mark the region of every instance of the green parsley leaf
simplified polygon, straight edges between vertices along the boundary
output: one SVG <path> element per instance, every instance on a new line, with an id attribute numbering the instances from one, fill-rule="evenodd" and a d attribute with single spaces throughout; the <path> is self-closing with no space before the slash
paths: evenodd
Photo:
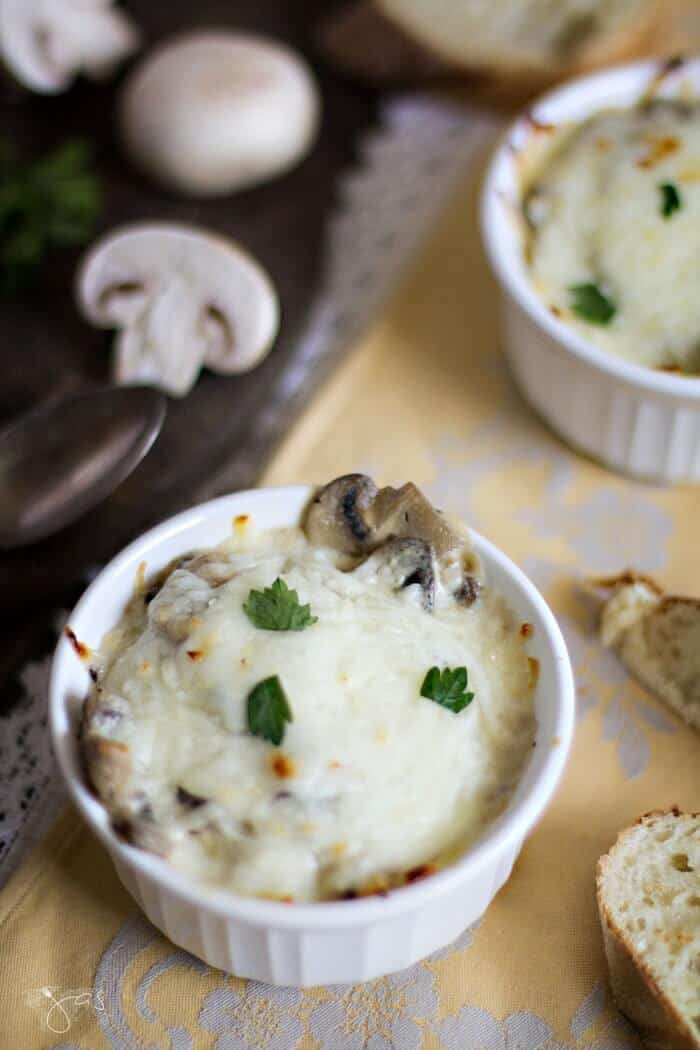
<path id="1" fill-rule="evenodd" d="M 32 283 L 47 252 L 54 246 L 83 244 L 92 234 L 102 203 L 100 183 L 90 168 L 90 147 L 84 142 L 67 142 L 46 156 L 31 164 L 20 164 L 11 143 L 0 139 L 0 291 L 7 293 L 14 292 Z"/>
<path id="2" fill-rule="evenodd" d="M 243 606 L 244 611 L 253 624 L 260 629 L 283 631 L 300 631 L 316 623 L 318 618 L 310 614 L 310 605 L 300 605 L 297 591 L 289 589 L 286 583 L 279 576 L 271 586 L 263 591 L 251 590 L 247 601 Z"/>
<path id="3" fill-rule="evenodd" d="M 658 188 L 661 194 L 661 215 L 666 219 L 670 218 L 674 212 L 681 209 L 682 205 L 682 199 L 679 191 L 677 187 L 674 183 L 662 183 Z"/>
<path id="4" fill-rule="evenodd" d="M 607 325 L 612 319 L 617 311 L 617 307 L 611 299 L 604 294 L 595 283 L 584 283 L 577 285 L 570 286 L 569 291 L 572 297 L 571 308 L 578 317 L 592 324 Z"/>
<path id="5" fill-rule="evenodd" d="M 281 745 L 285 732 L 285 723 L 293 721 L 292 712 L 278 676 L 272 676 L 261 681 L 252 690 L 247 698 L 247 714 L 248 728 L 253 735 L 261 737 L 276 746 Z"/>
<path id="6" fill-rule="evenodd" d="M 466 667 L 461 667 L 453 669 L 446 668 L 441 671 L 438 667 L 432 667 L 427 673 L 421 687 L 420 695 L 437 703 L 456 714 L 460 712 L 470 704 L 474 697 L 474 692 L 466 692 L 468 681 L 468 675 Z"/>

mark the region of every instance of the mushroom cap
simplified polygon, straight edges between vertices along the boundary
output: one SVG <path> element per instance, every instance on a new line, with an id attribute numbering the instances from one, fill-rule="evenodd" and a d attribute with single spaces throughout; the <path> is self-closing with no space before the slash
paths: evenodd
<path id="1" fill-rule="evenodd" d="M 88 251 L 78 271 L 76 290 L 79 307 L 84 316 L 98 327 L 121 329 L 116 342 L 115 378 L 117 382 L 151 382 L 178 396 L 190 390 L 202 365 L 225 375 L 251 370 L 272 346 L 279 327 L 279 304 L 272 282 L 260 265 L 236 243 L 204 230 L 168 223 L 123 226 L 98 240 Z"/>
<path id="2" fill-rule="evenodd" d="M 261 36 L 223 31 L 194 32 L 165 43 L 145 57 L 127 79 L 120 101 L 119 122 L 124 143 L 135 164 L 169 188 L 197 196 L 223 195 L 279 175 L 297 163 L 311 147 L 319 124 L 320 96 L 311 72 L 303 59 L 288 48 Z"/>
<path id="3" fill-rule="evenodd" d="M 59 93 L 68 87 L 75 75 L 82 72 L 96 78 L 108 75 L 117 64 L 136 49 L 139 43 L 139 35 L 132 21 L 121 11 L 113 9 L 111 0 L 0 0 L 0 51 L 6 64 L 19 81 L 32 90 L 48 94 Z"/>

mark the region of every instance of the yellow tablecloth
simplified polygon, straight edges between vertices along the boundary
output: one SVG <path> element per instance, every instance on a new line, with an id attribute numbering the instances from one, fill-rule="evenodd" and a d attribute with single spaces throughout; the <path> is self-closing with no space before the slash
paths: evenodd
<path id="1" fill-rule="evenodd" d="M 255 985 L 212 971 L 165 941 L 138 913 L 118 881 L 104 852 L 71 811 L 0 896 L 0 1045 L 11 1050 L 40 1047 L 215 1048 L 219 1050 L 536 1050 L 615 1050 L 638 1044 L 609 1001 L 593 888 L 594 864 L 619 829 L 645 810 L 674 803 L 697 809 L 700 799 L 699 737 L 630 680 L 592 636 L 592 613 L 578 593 L 575 581 L 588 572 L 611 572 L 629 564 L 654 573 L 671 588 L 700 593 L 695 490 L 661 490 L 619 478 L 569 452 L 538 422 L 513 391 L 499 351 L 496 291 L 483 259 L 476 228 L 474 186 L 463 188 L 386 314 L 307 412 L 275 459 L 266 482 L 321 481 L 349 470 L 365 470 L 384 483 L 414 479 L 443 507 L 458 514 L 501 546 L 534 577 L 553 606 L 567 635 L 577 673 L 579 712 L 573 756 L 556 799 L 525 847 L 511 878 L 477 929 L 465 934 L 454 947 L 403 974 L 354 988 L 300 991 Z"/>

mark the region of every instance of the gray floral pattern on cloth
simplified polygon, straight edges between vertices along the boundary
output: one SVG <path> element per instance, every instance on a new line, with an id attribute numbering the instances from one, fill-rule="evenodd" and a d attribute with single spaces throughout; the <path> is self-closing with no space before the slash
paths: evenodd
<path id="1" fill-rule="evenodd" d="M 600 574 L 619 571 L 627 563 L 648 572 L 661 570 L 666 562 L 666 549 L 672 533 L 672 519 L 646 495 L 643 485 L 614 478 L 606 472 L 601 484 L 591 496 L 571 503 L 570 495 L 575 477 L 575 457 L 539 421 L 518 395 L 501 361 L 491 366 L 502 386 L 499 410 L 466 435 L 446 435 L 433 453 L 434 479 L 429 492 L 438 505 L 457 514 L 477 529 L 483 528 L 484 516 L 478 495 L 479 487 L 506 467 L 547 471 L 543 497 L 536 507 L 521 510 L 516 518 L 533 531 L 533 540 L 555 538 L 566 544 L 579 573 Z M 633 519 L 634 529 L 628 527 Z"/>
<path id="2" fill-rule="evenodd" d="M 306 1034 L 313 1036 L 320 1050 L 422 1050 L 428 1035 L 443 1050 L 642 1050 L 637 1037 L 612 1004 L 605 985 L 597 982 L 569 1022 L 570 1042 L 557 1042 L 546 1019 L 525 1010 L 500 1019 L 481 1007 L 467 1004 L 441 1019 L 436 974 L 432 966 L 455 952 L 467 950 L 474 940 L 474 927 L 468 930 L 450 946 L 408 970 L 356 986 L 342 986 L 306 991 L 235 979 L 210 968 L 186 952 L 171 947 L 142 915 L 135 915 L 124 924 L 105 951 L 96 970 L 92 997 L 101 1007 L 96 1013 L 103 1036 L 114 1050 L 149 1050 L 157 1044 L 139 1039 L 128 1020 L 124 1003 L 132 1001 L 140 1019 L 153 1026 L 154 1038 L 166 1031 L 170 1050 L 196 1050 L 202 1036 L 215 1035 L 214 1050 L 297 1050 Z M 196 1028 L 167 1025 L 148 1000 L 158 981 L 179 967 L 201 978 L 218 978 L 215 988 L 191 986 L 191 997 L 198 1006 Z M 164 952 L 143 974 L 137 975 L 142 954 L 162 944 Z M 78 1050 L 71 1043 L 55 1043 L 51 1050 Z"/>
<path id="3" fill-rule="evenodd" d="M 208 994 L 199 1015 L 199 1025 L 204 1031 L 218 1035 L 214 1050 L 258 1050 L 263 1038 L 265 1050 L 287 1050 L 297 1047 L 304 1033 L 304 1024 L 296 1012 L 301 1004 L 303 996 L 298 989 L 273 986 L 251 981 L 241 990 L 227 986 L 218 988 Z"/>
<path id="4" fill-rule="evenodd" d="M 439 1005 L 434 976 L 426 966 L 419 965 L 406 971 L 373 981 L 370 985 L 331 989 L 331 997 L 317 1006 L 311 1014 L 310 1023 L 311 1032 L 324 1050 L 392 1050 L 397 1047 L 407 1050 L 419 1050 L 423 1040 L 422 1026 L 436 1014 Z"/>
<path id="5" fill-rule="evenodd" d="M 651 735 L 655 733 L 670 734 L 678 730 L 678 722 L 630 676 L 614 653 L 602 645 L 597 635 L 597 616 L 595 606 L 586 595 L 580 581 L 571 575 L 562 580 L 562 568 L 532 557 L 524 561 L 523 568 L 543 593 L 556 612 L 558 622 L 566 641 L 574 669 L 577 693 L 577 715 L 580 720 L 599 705 L 602 709 L 602 739 L 614 746 L 620 766 L 628 778 L 633 779 L 643 774 L 648 767 L 651 755 Z M 561 609 L 557 593 L 562 582 L 569 590 L 569 608 L 573 607 L 574 613 Z"/>
<path id="6" fill-rule="evenodd" d="M 517 1012 L 500 1021 L 487 1010 L 473 1006 L 465 1006 L 456 1014 L 439 1023 L 438 1028 L 442 1047 L 446 1050 L 641 1050 L 641 1043 L 631 1027 L 619 1013 L 612 1008 L 607 989 L 599 982 L 577 1010 L 570 1024 L 571 1041 L 563 1043 L 556 1040 L 551 1028 L 541 1017 L 526 1011 Z"/>
<path id="7" fill-rule="evenodd" d="M 47 697 L 51 658 L 47 656 L 42 659 L 28 663 L 20 672 L 19 681 L 22 697 L 9 716 L 0 720 L 0 886 L 6 881 L 26 854 L 46 833 L 65 803 L 66 794 L 58 777 L 51 751 L 47 723 Z"/>
<path id="8" fill-rule="evenodd" d="M 577 706 L 579 719 L 601 704 L 603 740 L 614 745 L 621 768 L 629 779 L 642 775 L 650 763 L 650 734 L 675 732 L 678 723 L 629 676 L 613 652 L 604 648 L 596 636 L 596 610 L 585 597 L 581 581 L 587 575 L 613 573 L 629 565 L 650 572 L 662 570 L 672 529 L 671 518 L 646 495 L 644 486 L 607 476 L 594 494 L 573 501 L 574 456 L 545 429 L 516 394 L 502 366 L 492 366 L 503 387 L 500 409 L 466 436 L 446 435 L 433 454 L 434 479 L 430 488 L 431 497 L 440 506 L 493 535 L 497 522 L 484 520 L 478 489 L 506 467 L 547 471 L 542 498 L 534 508 L 521 509 L 516 518 L 531 532 L 533 553 L 521 565 L 543 592 L 556 614 L 571 654 L 577 685 Z M 538 541 L 553 537 L 566 546 L 570 568 L 555 565 L 537 554 Z M 561 587 L 575 591 L 561 601 Z"/>

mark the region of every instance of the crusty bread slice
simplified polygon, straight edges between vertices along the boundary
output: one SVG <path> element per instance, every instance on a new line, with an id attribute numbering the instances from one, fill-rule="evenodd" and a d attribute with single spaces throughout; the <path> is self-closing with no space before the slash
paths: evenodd
<path id="1" fill-rule="evenodd" d="M 622 831 L 610 851 L 598 861 L 596 882 L 598 905 L 613 995 L 620 1009 L 638 1028 L 646 1045 L 655 1050 L 697 1050 L 700 1046 L 700 814 L 683 814 L 676 810 L 646 814 L 635 825 Z"/>
<path id="2" fill-rule="evenodd" d="M 692 598 L 666 596 L 653 580 L 630 571 L 619 576 L 590 581 L 595 585 L 611 592 L 601 610 L 600 632 L 603 643 L 614 648 L 629 671 L 660 698 L 680 714 L 691 725 L 700 730 L 700 601 Z"/>
<path id="3" fill-rule="evenodd" d="M 550 79 L 622 60 L 640 53 L 651 40 L 660 20 L 663 8 L 661 0 L 376 0 L 379 9 L 415 40 L 452 67 L 514 77 Z"/>

